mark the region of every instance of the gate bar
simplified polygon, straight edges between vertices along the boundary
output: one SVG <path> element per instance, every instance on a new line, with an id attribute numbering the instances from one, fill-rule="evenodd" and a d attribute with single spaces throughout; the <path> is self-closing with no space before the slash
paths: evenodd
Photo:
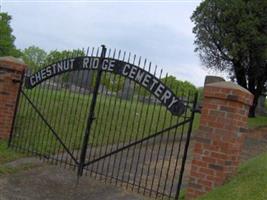
<path id="1" fill-rule="evenodd" d="M 123 149 L 128 149 L 129 147 L 134 146 L 138 144 L 143 143 L 145 141 L 155 137 L 162 134 L 163 133 L 167 131 L 169 131 L 180 126 L 189 122 L 191 122 L 191 118 L 184 121 L 170 127 L 162 130 L 152 135 L 146 137 L 140 140 L 138 140 L 129 144 L 118 149 L 102 156 L 98 158 L 91 161 L 89 161 L 83 165 L 86 166 L 92 164 L 96 162 L 112 155 L 119 152 L 125 150 Z"/>
<path id="2" fill-rule="evenodd" d="M 188 148 L 189 146 L 190 140 L 192 129 L 194 118 L 196 110 L 196 106 L 198 95 L 199 94 L 195 93 L 194 101 L 191 113 L 190 121 L 191 119 L 187 133 L 187 137 L 184 149 L 184 152 L 182 162 L 179 178 L 179 180 L 177 190 L 175 197 L 175 200 L 178 200 L 182 183 L 182 180 L 184 172 L 185 165 L 187 157 Z"/>
<path id="3" fill-rule="evenodd" d="M 21 92 L 26 99 L 31 105 L 36 112 L 42 120 L 48 127 L 59 142 L 71 157 L 74 161 L 77 165 L 78 163 L 78 161 L 76 159 L 64 143 L 53 128 L 51 126 L 45 118 L 37 108 L 34 104 L 25 93 L 22 89 Z"/>
<path id="4" fill-rule="evenodd" d="M 84 135 L 83 142 L 78 169 L 78 177 L 83 175 L 83 169 L 85 165 L 84 163 L 85 161 L 86 154 L 90 132 L 92 125 L 94 118 L 95 120 L 94 113 L 98 92 L 100 84 L 102 72 L 101 67 L 103 63 L 107 49 L 106 49 L 105 45 L 101 45 L 102 48 L 101 53 L 100 60 L 98 66 L 96 81 L 96 84 L 94 88 L 92 100 L 90 107 L 89 114 L 87 119 L 87 123 Z"/>
<path id="5" fill-rule="evenodd" d="M 10 147 L 13 136 L 13 132 L 15 123 L 15 120 L 17 112 L 20 96 L 22 88 L 25 72 L 25 70 L 22 71 L 21 79 L 19 81 L 15 80 L 12 80 L 14 84 L 20 83 L 18 84 L 20 84 L 19 89 L 16 100 L 16 104 L 14 110 L 12 122 L 9 138 L 8 143 L 8 147 Z"/>

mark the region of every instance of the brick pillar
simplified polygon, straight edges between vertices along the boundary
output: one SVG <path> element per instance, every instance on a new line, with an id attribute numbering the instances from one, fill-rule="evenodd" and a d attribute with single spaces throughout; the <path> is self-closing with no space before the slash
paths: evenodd
<path id="1" fill-rule="evenodd" d="M 227 179 L 235 173 L 239 163 L 240 155 L 245 133 L 247 129 L 247 123 L 249 107 L 252 105 L 253 99 L 253 95 L 245 89 L 231 82 L 216 82 L 218 83 L 207 84 L 204 89 L 204 97 L 200 120 L 200 126 L 195 138 L 195 142 L 193 150 L 193 159 L 191 164 L 191 168 L 188 187 L 186 193 L 186 199 L 193 199 L 210 191 L 215 187 L 222 185 Z"/>
<path id="2" fill-rule="evenodd" d="M 17 102 L 20 85 L 20 82 L 26 66 L 21 60 L 11 57 L 0 57 L 0 139 L 6 139 L 8 138 L 12 128 L 13 121 L 13 117 L 15 113 L 16 107 L 16 102 Z"/>

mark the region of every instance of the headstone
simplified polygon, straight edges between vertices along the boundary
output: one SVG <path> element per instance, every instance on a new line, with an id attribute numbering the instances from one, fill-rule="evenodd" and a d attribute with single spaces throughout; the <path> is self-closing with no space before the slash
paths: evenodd
<path id="1" fill-rule="evenodd" d="M 258 99 L 258 101 L 256 109 L 256 115 L 260 115 L 263 116 L 267 115 L 267 110 L 266 112 L 265 104 L 266 96 L 264 95 L 260 95 Z"/>
<path id="2" fill-rule="evenodd" d="M 88 71 L 84 70 L 86 71 L 76 71 L 70 74 L 70 81 L 77 86 L 87 89 L 90 89 L 92 85 L 93 77 L 93 73 L 92 71 Z"/>
<path id="3" fill-rule="evenodd" d="M 133 82 L 130 81 L 130 79 L 125 79 L 124 85 L 121 91 L 120 90 L 120 95 L 122 99 L 126 99 L 127 100 L 131 99 L 134 94 Z"/>

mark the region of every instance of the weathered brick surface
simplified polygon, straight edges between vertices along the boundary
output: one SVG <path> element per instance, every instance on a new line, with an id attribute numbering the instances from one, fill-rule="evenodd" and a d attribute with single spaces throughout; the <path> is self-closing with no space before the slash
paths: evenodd
<path id="1" fill-rule="evenodd" d="M 0 57 L 0 139 L 7 139 L 10 133 L 13 121 L 13 117 L 15 113 L 15 108 L 19 89 L 20 85 L 19 81 L 20 81 L 25 69 L 25 64 L 19 60 L 16 59 L 11 57 Z"/>
<path id="2" fill-rule="evenodd" d="M 243 88 L 229 82 L 221 82 L 206 85 L 204 89 L 204 98 L 202 110 L 201 109 L 200 126 L 197 134 L 195 137 L 196 140 L 194 144 L 193 155 L 193 159 L 191 165 L 191 169 L 189 177 L 189 182 L 186 194 L 186 199 L 193 199 L 202 195 L 208 192 L 213 188 L 222 185 L 230 177 L 235 174 L 239 163 L 242 146 L 244 142 L 244 135 L 247 131 L 247 117 L 250 105 L 252 104 L 253 99 L 253 95 Z"/>

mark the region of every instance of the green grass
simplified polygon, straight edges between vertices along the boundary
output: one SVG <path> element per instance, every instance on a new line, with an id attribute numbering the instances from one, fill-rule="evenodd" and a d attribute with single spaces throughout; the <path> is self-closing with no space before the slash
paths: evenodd
<path id="1" fill-rule="evenodd" d="M 194 118 L 192 130 L 194 131 L 198 129 L 199 127 L 200 114 L 198 113 L 196 113 Z"/>
<path id="2" fill-rule="evenodd" d="M 113 96 L 105 96 L 99 94 L 95 110 L 97 119 L 94 121 L 90 137 L 89 144 L 96 146 L 102 144 L 112 144 L 126 141 L 127 142 L 150 135 L 165 128 L 169 127 L 177 123 L 178 117 L 174 116 L 164 107 L 158 105 L 143 103 L 135 98 L 132 100 L 122 100 Z M 76 149 L 80 147 L 80 143 L 85 130 L 89 107 L 91 102 L 92 95 L 87 95 L 83 96 L 66 90 L 50 90 L 42 88 L 36 88 L 33 90 L 25 90 L 26 93 L 48 121 L 51 126 L 69 148 Z M 15 133 L 12 144 L 16 144 L 23 143 L 20 148 L 29 148 L 33 150 L 41 150 L 44 152 L 50 153 L 61 147 L 49 129 L 34 110 L 29 104 L 25 97 L 21 96 L 17 119 L 15 125 Z M 187 131 L 188 125 L 186 125 L 183 131 Z M 177 130 L 182 132 L 182 126 Z M 174 129 L 168 134 L 174 134 Z M 188 112 L 188 118 L 190 113 Z"/>
<path id="3" fill-rule="evenodd" d="M 20 158 L 24 157 L 25 155 L 21 153 L 16 152 L 13 150 L 9 148 L 7 148 L 7 141 L 5 140 L 0 140 L 0 176 L 2 175 L 14 173 L 20 170 L 27 169 L 31 166 L 27 165 L 22 165 L 14 168 L 6 166 L 4 164 L 17 159 Z"/>
<path id="4" fill-rule="evenodd" d="M 163 129 L 171 126 L 177 123 L 177 117 L 173 116 L 163 107 L 158 105 L 143 103 L 139 101 L 135 98 L 131 100 L 121 100 L 113 96 L 106 96 L 99 94 L 98 97 L 95 110 L 97 119 L 94 121 L 90 137 L 89 144 L 94 146 L 124 142 L 128 142 L 137 138 L 142 138 Z M 38 87 L 32 90 L 25 90 L 26 93 L 48 121 L 51 126 L 67 146 L 71 149 L 75 149 L 80 148 L 82 139 L 86 125 L 89 107 L 92 99 L 92 95 L 81 95 L 64 89 L 58 90 L 51 90 Z M 15 136 L 13 140 L 13 144 L 18 145 L 22 148 L 33 150 L 38 150 L 42 149 L 43 152 L 50 153 L 62 148 L 49 129 L 34 110 L 25 97 L 21 96 L 17 119 L 15 125 Z M 249 128 L 265 125 L 267 125 L 267 117 L 249 118 Z M 193 126 L 193 130 L 198 129 L 200 115 L 196 114 Z M 187 131 L 188 125 L 186 125 L 183 131 L 183 127 L 178 128 L 178 132 Z M 169 134 L 174 134 L 175 130 L 171 130 Z M 188 112 L 187 118 L 190 113 Z"/>
<path id="5" fill-rule="evenodd" d="M 17 172 L 26 170 L 31 169 L 34 167 L 36 167 L 36 165 L 29 163 L 24 163 L 26 164 L 21 164 L 18 166 L 14 167 L 4 166 L 0 166 L 0 176 L 5 175 L 17 173 Z"/>
<path id="6" fill-rule="evenodd" d="M 240 166 L 237 176 L 223 186 L 215 189 L 211 192 L 197 200 L 267 200 L 267 153 L 266 153 L 252 159 L 245 163 Z"/>
<path id="7" fill-rule="evenodd" d="M 12 148 L 8 148 L 7 145 L 7 140 L 0 140 L 0 176 L 11 174 L 26 170 L 31 169 L 34 167 L 38 167 L 42 166 L 38 163 L 34 163 L 30 162 L 23 163 L 17 162 L 16 164 L 12 163 L 11 165 L 8 163 L 14 161 L 20 158 L 26 157 L 27 155 L 13 150 Z"/>
<path id="8" fill-rule="evenodd" d="M 24 156 L 23 154 L 15 152 L 15 151 L 9 148 L 7 148 L 7 141 L 5 140 L 0 140 L 0 165 L 4 163 L 9 162 L 15 160 Z"/>
<path id="9" fill-rule="evenodd" d="M 254 128 L 262 126 L 266 126 L 267 124 L 267 116 L 258 116 L 254 118 L 249 118 L 248 123 L 248 127 L 250 128 Z"/>

